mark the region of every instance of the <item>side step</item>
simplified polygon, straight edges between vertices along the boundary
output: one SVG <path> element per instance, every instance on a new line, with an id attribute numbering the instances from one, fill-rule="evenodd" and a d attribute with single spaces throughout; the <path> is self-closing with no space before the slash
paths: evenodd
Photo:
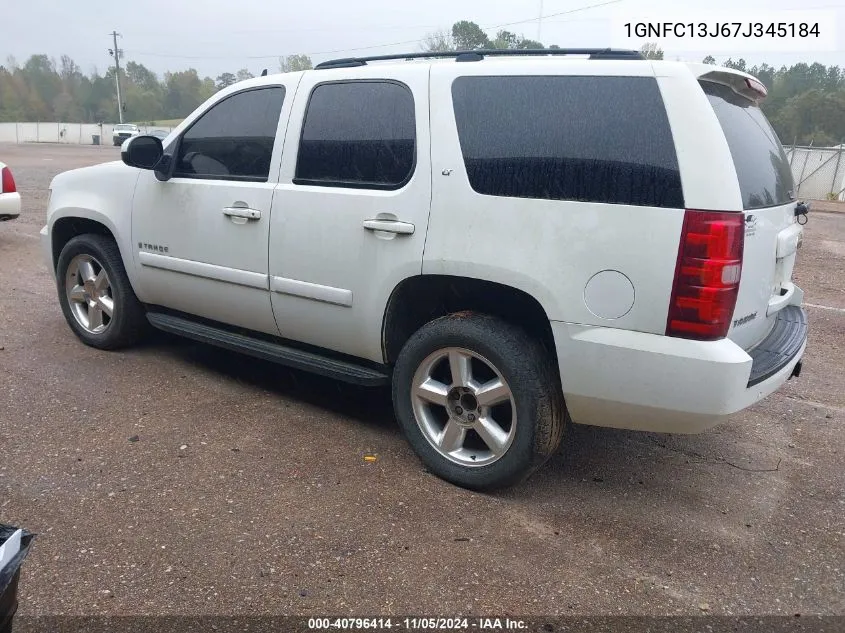
<path id="1" fill-rule="evenodd" d="M 191 339 L 298 369 L 363 386 L 375 386 L 387 384 L 390 380 L 386 373 L 347 361 L 331 358 L 315 353 L 267 341 L 163 313 L 149 312 L 147 318 L 151 325 L 161 330 L 183 336 Z"/>

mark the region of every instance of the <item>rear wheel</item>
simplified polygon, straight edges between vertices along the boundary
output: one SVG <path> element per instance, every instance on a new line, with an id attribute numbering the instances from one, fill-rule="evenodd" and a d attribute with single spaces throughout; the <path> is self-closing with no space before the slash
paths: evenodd
<path id="1" fill-rule="evenodd" d="M 147 328 L 144 308 L 135 295 L 128 278 L 117 246 L 113 239 L 104 235 L 84 234 L 71 239 L 62 250 L 57 264 L 57 286 L 61 308 L 68 323 L 76 335 L 88 345 L 102 349 L 116 349 L 131 345 L 139 339 Z"/>
<path id="2" fill-rule="evenodd" d="M 543 464 L 560 445 L 565 415 L 557 374 L 545 350 L 520 328 L 490 316 L 462 313 L 440 318 L 427 324 L 411 337 L 401 352 L 393 376 L 393 397 L 396 416 L 412 447 L 433 473 L 455 484 L 472 489 L 487 490 L 513 485 L 523 480 Z"/>

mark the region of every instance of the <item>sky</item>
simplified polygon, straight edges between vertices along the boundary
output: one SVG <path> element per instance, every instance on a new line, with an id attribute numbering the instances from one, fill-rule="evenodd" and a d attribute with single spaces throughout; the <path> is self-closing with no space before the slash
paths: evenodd
<path id="1" fill-rule="evenodd" d="M 498 27 L 547 43 L 577 48 L 611 45 L 622 21 L 646 16 L 661 21 L 680 10 L 706 14 L 712 20 L 732 21 L 738 10 L 764 21 L 772 10 L 825 10 L 822 28 L 829 33 L 845 22 L 845 0 L 659 0 L 411 0 L 299 0 L 81 0 L 1 0 L 4 8 L 0 22 L 0 65 L 13 55 L 20 65 L 32 54 L 43 53 L 58 59 L 64 54 L 71 56 L 87 74 L 96 67 L 101 72 L 113 62 L 107 50 L 112 47 L 111 33 L 114 29 L 122 35 L 118 44 L 124 51 L 124 61 L 135 60 L 158 73 L 195 67 L 201 76 L 213 77 L 245 67 L 256 75 L 263 69 L 278 70 L 278 56 L 301 53 L 309 54 L 315 63 L 329 58 L 418 51 L 427 32 L 450 28 L 454 22 L 464 19 L 474 21 L 494 35 Z M 733 55 L 753 63 L 766 62 L 776 66 L 815 61 L 845 66 L 845 33 L 832 52 L 736 50 Z M 681 50 L 664 46 L 666 58 L 700 61 L 706 53 L 699 50 Z M 729 50 L 714 55 L 719 62 L 728 58 Z"/>

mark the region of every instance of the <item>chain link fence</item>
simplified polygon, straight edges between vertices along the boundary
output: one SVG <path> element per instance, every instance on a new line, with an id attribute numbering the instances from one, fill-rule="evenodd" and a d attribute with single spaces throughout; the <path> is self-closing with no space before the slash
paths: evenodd
<path id="1" fill-rule="evenodd" d="M 785 150 L 792 170 L 796 189 L 795 194 L 797 199 L 836 200 L 845 200 L 845 146 L 841 145 L 834 147 L 815 147 L 811 146 L 787 146 Z"/>

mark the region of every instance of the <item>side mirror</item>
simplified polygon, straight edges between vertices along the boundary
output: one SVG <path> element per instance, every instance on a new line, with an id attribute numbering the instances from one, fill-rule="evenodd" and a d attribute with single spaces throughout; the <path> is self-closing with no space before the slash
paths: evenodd
<path id="1" fill-rule="evenodd" d="M 160 139 L 153 136 L 138 135 L 130 137 L 124 144 L 124 147 L 121 152 L 121 157 L 124 163 L 132 167 L 149 170 L 154 169 L 161 159 L 163 155 L 163 147 Z"/>

